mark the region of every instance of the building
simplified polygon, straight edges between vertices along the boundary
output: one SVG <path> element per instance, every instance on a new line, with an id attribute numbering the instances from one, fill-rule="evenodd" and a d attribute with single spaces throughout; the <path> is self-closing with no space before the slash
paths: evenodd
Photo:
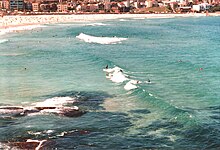
<path id="1" fill-rule="evenodd" d="M 92 12 L 98 12 L 99 8 L 98 4 L 89 4 L 89 11 Z"/>
<path id="2" fill-rule="evenodd" d="M 26 2 L 25 1 L 24 6 L 25 11 L 32 11 L 32 3 L 30 2 Z"/>
<path id="3" fill-rule="evenodd" d="M 9 8 L 9 1 L 7 0 L 1 0 L 0 3 L 0 9 L 3 9 L 8 10 Z"/>
<path id="4" fill-rule="evenodd" d="M 146 3 L 145 4 L 147 8 L 152 7 L 153 7 L 153 1 L 149 0 L 144 2 Z"/>
<path id="5" fill-rule="evenodd" d="M 41 11 L 40 10 L 40 4 L 38 3 L 32 3 L 32 11 L 37 12 Z"/>
<path id="6" fill-rule="evenodd" d="M 24 9 L 24 0 L 10 0 L 9 4 L 10 8 L 11 11 L 15 11 L 15 10 L 19 11 L 23 11 Z"/>
<path id="7" fill-rule="evenodd" d="M 127 1 L 126 5 L 125 3 L 126 7 L 130 8 L 130 0 L 127 0 Z"/>
<path id="8" fill-rule="evenodd" d="M 104 8 L 106 11 L 110 11 L 111 7 L 111 3 L 110 0 L 104 0 Z"/>
<path id="9" fill-rule="evenodd" d="M 61 4 L 61 3 L 57 5 L 57 11 L 60 12 L 68 12 L 68 4 Z"/>

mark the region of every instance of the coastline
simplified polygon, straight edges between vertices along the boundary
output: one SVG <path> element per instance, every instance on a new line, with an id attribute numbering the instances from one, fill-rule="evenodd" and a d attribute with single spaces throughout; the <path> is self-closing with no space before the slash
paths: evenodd
<path id="1" fill-rule="evenodd" d="M 47 27 L 50 29 L 38 29 L 21 33 L 15 32 L 20 28 L 26 29 L 32 22 L 26 23 L 17 21 L 18 26 L 8 26 L 4 30 L 15 29 L 14 33 L 0 37 L 1 77 L 3 82 L 0 86 L 2 111 L 17 112 L 17 116 L 2 117 L 0 140 L 0 149 L 97 149 L 183 149 L 191 147 L 196 149 L 213 148 L 219 146 L 220 136 L 219 130 L 218 117 L 218 88 L 218 59 L 220 55 L 218 41 L 220 34 L 218 22 L 219 17 L 205 17 L 204 14 L 178 15 L 167 14 L 163 15 L 158 14 L 113 15 L 96 15 L 78 16 L 80 20 L 76 20 L 75 16 L 40 16 L 34 20 L 35 16 L 25 16 L 21 19 L 34 19 L 32 27 L 45 24 L 40 22 L 56 23 L 61 22 Z M 115 66 L 119 66 L 123 69 L 123 73 L 129 75 L 129 79 L 137 79 L 143 83 L 134 85 L 131 90 L 129 80 L 119 83 L 114 83 L 106 77 L 106 73 L 102 70 L 107 63 L 109 69 Z M 87 113 L 83 117 L 71 118 L 57 113 L 56 107 L 52 108 L 52 104 L 47 102 L 58 102 L 60 107 L 65 100 L 70 103 L 65 105 L 74 108 L 75 105 Z M 120 44 L 107 45 L 96 43 L 91 44 L 77 38 L 80 33 L 90 34 L 100 41 L 107 37 L 111 39 L 118 38 L 129 38 Z M 46 102 L 51 109 L 42 110 L 42 104 Z M 85 16 L 85 21 L 91 20 L 93 22 L 83 22 L 78 25 L 76 21 L 81 21 Z M 5 16 L 17 20 L 23 16 Z M 73 24 L 62 24 L 65 20 L 61 17 L 66 17 L 66 22 L 73 22 Z M 33 110 L 33 106 L 37 106 L 38 110 Z M 1 44 L 1 39 L 8 41 Z M 114 20 L 107 20 L 107 16 Z M 150 19 L 152 18 L 166 18 L 164 19 Z M 37 19 L 42 19 L 38 24 Z M 3 105 L 12 105 L 7 107 Z"/>
<path id="2" fill-rule="evenodd" d="M 20 15 L 12 16 L 4 16 L 0 18 L 0 29 L 15 28 L 13 27 L 23 26 L 36 25 L 51 24 L 58 23 L 77 22 L 87 22 L 105 20 L 122 19 L 137 18 L 164 18 L 183 17 L 197 17 L 206 16 L 206 14 L 204 13 L 189 13 L 187 14 L 87 14 L 67 15 L 36 15 L 18 16 Z M 209 16 L 220 16 L 220 14 L 209 14 Z"/>

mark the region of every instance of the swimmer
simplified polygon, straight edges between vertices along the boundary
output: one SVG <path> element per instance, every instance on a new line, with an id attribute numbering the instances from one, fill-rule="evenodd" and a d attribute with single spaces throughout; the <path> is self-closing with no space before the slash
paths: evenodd
<path id="1" fill-rule="evenodd" d="M 107 73 L 106 71 L 106 78 L 110 78 L 109 75 L 108 71 Z M 106 69 L 108 69 L 108 63 L 105 68 Z"/>
<path id="2" fill-rule="evenodd" d="M 149 78 L 146 82 L 145 80 L 145 83 L 151 83 L 150 79 Z"/>

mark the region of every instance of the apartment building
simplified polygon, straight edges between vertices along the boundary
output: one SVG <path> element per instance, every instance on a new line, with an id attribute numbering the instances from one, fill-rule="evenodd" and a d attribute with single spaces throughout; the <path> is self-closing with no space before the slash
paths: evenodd
<path id="1" fill-rule="evenodd" d="M 24 0 L 10 0 L 9 2 L 10 10 L 13 11 L 15 10 L 19 11 L 23 11 L 24 9 Z"/>

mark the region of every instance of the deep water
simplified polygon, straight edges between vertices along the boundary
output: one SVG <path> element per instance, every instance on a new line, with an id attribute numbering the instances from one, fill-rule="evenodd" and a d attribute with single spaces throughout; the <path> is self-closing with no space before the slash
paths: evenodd
<path id="1" fill-rule="evenodd" d="M 47 140 L 53 143 L 45 146 L 50 149 L 173 149 L 220 149 L 220 39 L 220 17 L 199 17 L 183 18 L 152 19 L 123 19 L 111 20 L 93 23 L 75 23 L 46 25 L 40 28 L 1 35 L 0 40 L 0 106 L 16 105 L 25 107 L 50 98 L 69 97 L 76 99 L 75 105 L 86 112 L 83 116 L 74 118 L 47 114 L 34 115 L 19 117 L 11 117 L 0 116 L 0 148 L 4 148 L 4 144 L 10 142 L 22 142 L 28 139 L 39 140 Z M 137 88 L 129 91 L 125 90 L 124 86 L 128 81 L 120 83 L 115 83 L 106 78 L 106 74 L 102 71 L 108 63 L 109 69 L 118 65 L 129 78 L 141 81 Z M 87 36 L 78 38 L 81 32 Z"/>

